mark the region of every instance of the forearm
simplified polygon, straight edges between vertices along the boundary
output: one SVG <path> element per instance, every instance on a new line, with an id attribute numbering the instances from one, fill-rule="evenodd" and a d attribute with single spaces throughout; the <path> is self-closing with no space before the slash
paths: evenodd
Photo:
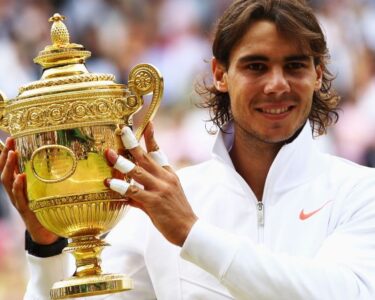
<path id="1" fill-rule="evenodd" d="M 261 299 L 265 300 L 278 299 L 371 299 L 368 291 L 363 285 L 360 279 L 349 267 L 334 261 L 329 261 L 322 258 L 318 259 L 297 257 L 273 253 L 262 246 L 256 245 L 249 240 L 235 236 L 216 227 L 198 221 L 194 226 L 186 241 L 182 250 L 181 256 L 215 276 L 230 292 L 237 299 Z"/>

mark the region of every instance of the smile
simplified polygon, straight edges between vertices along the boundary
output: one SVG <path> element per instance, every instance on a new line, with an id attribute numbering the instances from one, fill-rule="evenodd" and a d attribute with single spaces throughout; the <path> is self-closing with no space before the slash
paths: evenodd
<path id="1" fill-rule="evenodd" d="M 287 107 L 283 107 L 285 108 L 278 108 L 266 109 L 262 109 L 261 108 L 262 112 L 270 114 L 280 114 L 288 111 L 290 109 Z"/>
<path id="2" fill-rule="evenodd" d="M 274 115 L 279 115 L 287 112 L 293 109 L 293 106 L 284 106 L 286 107 L 270 108 L 262 108 L 256 109 L 259 111 L 263 113 Z"/>

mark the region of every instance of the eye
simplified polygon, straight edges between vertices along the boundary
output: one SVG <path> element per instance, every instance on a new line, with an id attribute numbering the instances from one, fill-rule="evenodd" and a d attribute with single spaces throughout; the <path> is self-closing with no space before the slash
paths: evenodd
<path id="1" fill-rule="evenodd" d="M 261 63 L 252 63 L 247 66 L 247 67 L 249 70 L 259 72 L 263 71 L 267 69 L 267 66 L 265 64 Z"/>
<path id="2" fill-rule="evenodd" d="M 286 68 L 292 70 L 296 70 L 306 68 L 306 64 L 301 62 L 291 62 L 286 65 Z"/>

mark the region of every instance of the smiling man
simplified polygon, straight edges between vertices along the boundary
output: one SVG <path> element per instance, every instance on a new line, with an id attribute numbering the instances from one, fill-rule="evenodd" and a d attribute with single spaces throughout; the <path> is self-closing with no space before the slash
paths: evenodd
<path id="1" fill-rule="evenodd" d="M 230 111 L 233 119 L 234 133 L 234 141 L 230 154 L 237 170 L 251 186 L 257 197 L 261 201 L 265 180 L 269 169 L 275 157 L 282 145 L 296 134 L 306 122 L 312 108 L 314 92 L 318 92 L 321 87 L 323 74 L 321 65 L 315 63 L 310 49 L 304 49 L 294 37 L 288 37 L 287 33 L 280 31 L 275 23 L 271 20 L 264 19 L 250 23 L 246 33 L 234 44 L 227 63 L 221 61 L 220 58 L 214 57 L 212 61 L 212 66 L 216 88 L 220 92 L 228 95 L 230 102 Z M 262 162 L 257 168 L 259 172 L 249 166 L 254 164 L 254 160 Z"/>
<path id="2" fill-rule="evenodd" d="M 210 108 L 213 121 L 220 129 L 213 151 L 212 159 L 199 165 L 183 169 L 176 174 L 169 165 L 154 140 L 152 127 L 148 126 L 145 135 L 147 152 L 140 147 L 128 127 L 122 129 L 122 139 L 137 165 L 111 150 L 106 151 L 107 162 L 142 185 L 131 185 L 119 179 L 106 179 L 106 185 L 123 195 L 135 209 L 106 238 L 113 246 L 104 253 L 103 260 L 110 271 L 125 272 L 135 280 L 135 290 L 108 296 L 104 299 L 206 299 L 265 299 L 367 300 L 375 298 L 375 172 L 342 159 L 318 152 L 312 136 L 325 133 L 328 126 L 337 119 L 336 107 L 339 97 L 330 89 L 332 77 L 327 69 L 328 51 L 323 33 L 313 13 L 303 0 L 237 0 L 232 3 L 218 23 L 214 41 L 212 62 L 213 86 L 207 86 L 204 107 Z M 3 183 L 24 220 L 28 231 L 28 258 L 32 272 L 25 299 L 47 299 L 51 283 L 67 276 L 67 259 L 61 252 L 64 242 L 42 228 L 28 208 L 24 189 L 25 175 L 14 173 L 17 165 L 13 142 L 10 138 L 0 158 Z"/>

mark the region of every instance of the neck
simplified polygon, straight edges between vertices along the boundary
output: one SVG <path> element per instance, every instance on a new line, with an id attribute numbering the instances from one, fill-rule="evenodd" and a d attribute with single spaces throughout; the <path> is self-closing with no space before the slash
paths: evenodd
<path id="1" fill-rule="evenodd" d="M 261 201 L 262 199 L 266 178 L 270 168 L 278 152 L 284 143 L 266 143 L 250 135 L 240 128 L 235 125 L 235 132 L 233 145 L 230 154 L 234 166 L 237 171 L 244 179 L 252 189 L 258 201 Z"/>

